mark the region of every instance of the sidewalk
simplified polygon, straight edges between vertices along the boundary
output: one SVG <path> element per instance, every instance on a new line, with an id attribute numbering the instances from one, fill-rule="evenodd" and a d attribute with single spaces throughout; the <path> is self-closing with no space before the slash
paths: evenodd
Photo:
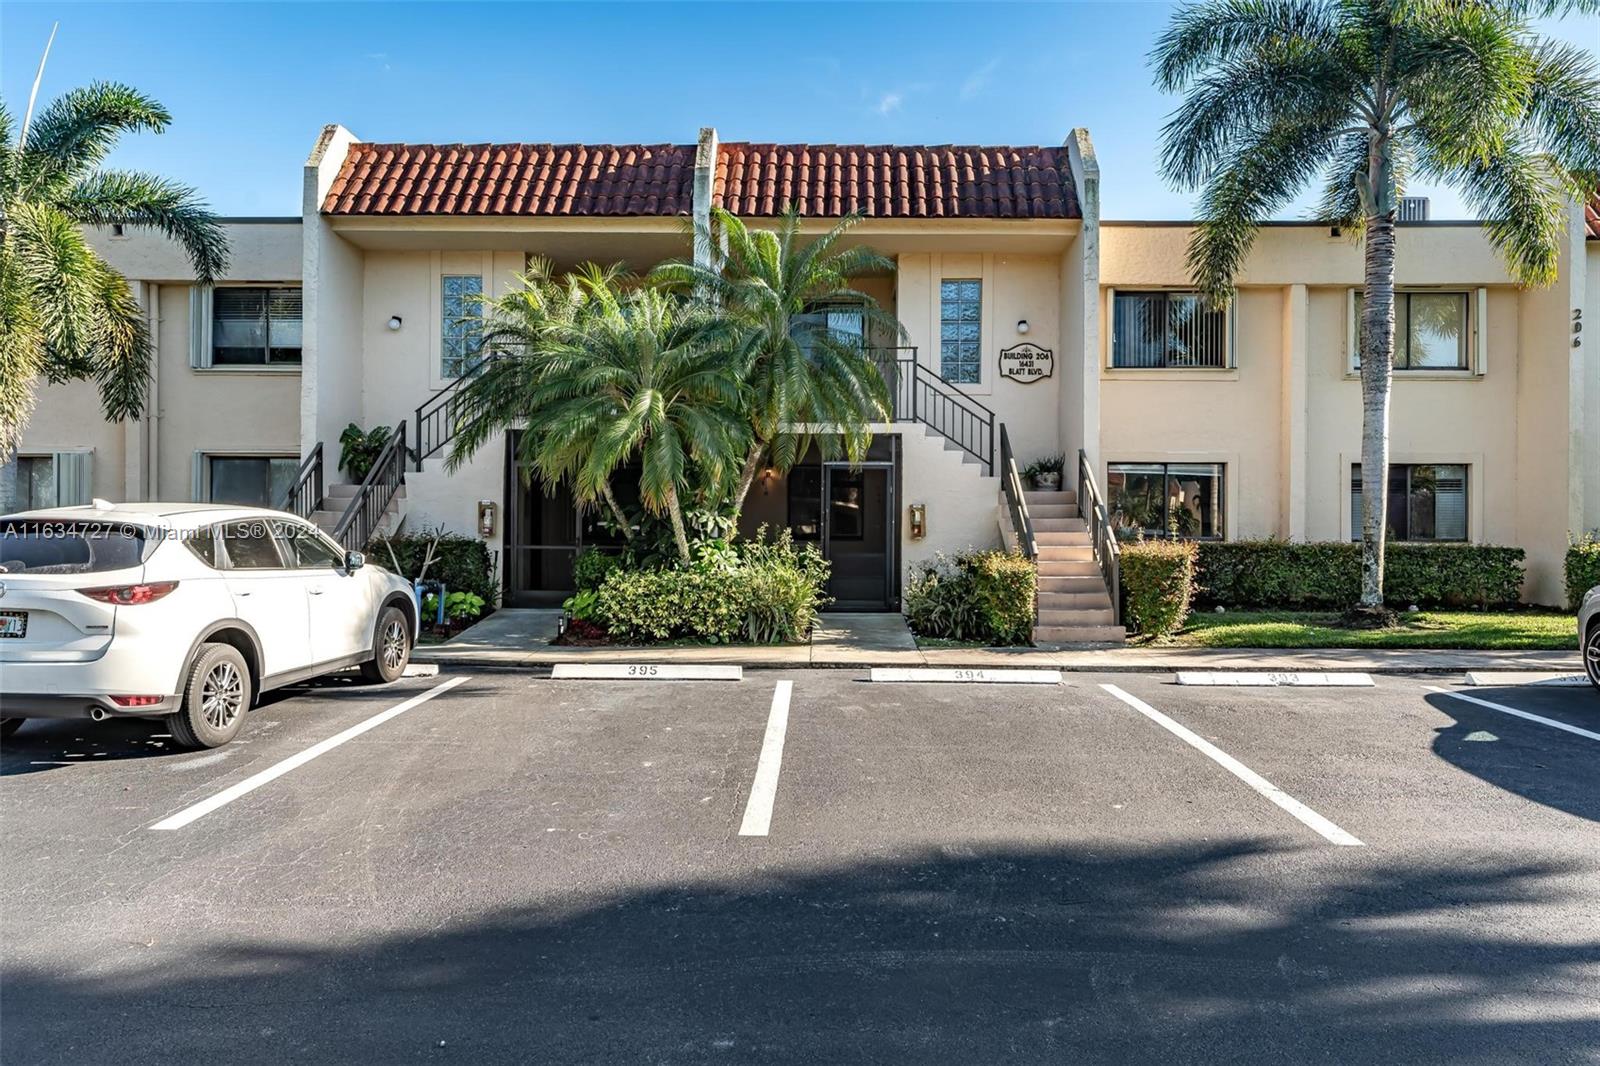
<path id="1" fill-rule="evenodd" d="M 1335 650 L 1096 648 L 1049 649 L 919 648 L 897 614 L 825 614 L 808 644 L 777 646 L 609 647 L 568 647 L 553 645 L 559 610 L 503 609 L 444 644 L 417 647 L 412 661 L 460 667 L 503 668 L 544 666 L 564 662 L 724 663 L 776 668 L 866 668 L 876 666 L 986 667 L 1048 667 L 1072 671 L 1157 672 L 1184 670 L 1320 671 L 1341 670 L 1391 674 L 1496 671 L 1578 672 L 1583 668 L 1577 651 Z"/>

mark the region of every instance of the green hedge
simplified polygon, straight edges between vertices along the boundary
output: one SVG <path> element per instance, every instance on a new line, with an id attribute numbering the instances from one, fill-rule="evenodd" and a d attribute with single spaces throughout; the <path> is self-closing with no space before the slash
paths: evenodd
<path id="1" fill-rule="evenodd" d="M 830 567 L 813 545 L 795 549 L 786 530 L 770 543 L 756 538 L 739 543 L 731 556 L 668 569 L 628 569 L 615 565 L 605 574 L 595 594 L 593 616 L 616 640 L 650 642 L 682 638 L 709 642 L 792 643 L 805 639 L 826 599 L 824 591 Z"/>
<path id="2" fill-rule="evenodd" d="M 1209 606 L 1291 609 L 1347 609 L 1359 601 L 1361 545 L 1336 542 L 1293 543 L 1275 540 L 1227 542 L 1199 542 L 1197 573 L 1200 605 Z M 1390 606 L 1450 607 L 1511 605 L 1519 602 L 1525 552 L 1520 548 L 1482 544 L 1389 544 L 1386 549 L 1385 596 Z"/>
<path id="3" fill-rule="evenodd" d="M 978 641 L 997 646 L 1030 644 L 1035 617 L 1037 568 L 1019 553 L 990 550 L 963 553 L 952 560 L 941 559 L 912 572 L 904 597 L 905 612 L 911 629 L 920 636 L 948 639 Z"/>
<path id="4" fill-rule="evenodd" d="M 450 592 L 468 592 L 480 597 L 488 604 L 499 603 L 499 590 L 487 545 L 476 538 L 454 534 L 439 534 L 434 549 L 434 556 L 424 576 L 426 580 L 441 580 Z M 365 553 L 368 561 L 393 571 L 397 559 L 401 575 L 409 580 L 417 577 L 430 542 L 434 540 L 434 533 L 373 538 Z"/>
<path id="5" fill-rule="evenodd" d="M 1186 621 L 1194 598 L 1197 550 L 1196 542 L 1163 540 L 1128 543 L 1122 547 L 1120 568 L 1124 624 L 1134 632 L 1154 636 L 1170 635 L 1181 629 Z"/>
<path id="6" fill-rule="evenodd" d="M 1576 611 L 1588 589 L 1600 585 L 1600 535 L 1591 533 L 1572 543 L 1568 548 L 1565 559 L 1565 584 L 1569 607 Z"/>

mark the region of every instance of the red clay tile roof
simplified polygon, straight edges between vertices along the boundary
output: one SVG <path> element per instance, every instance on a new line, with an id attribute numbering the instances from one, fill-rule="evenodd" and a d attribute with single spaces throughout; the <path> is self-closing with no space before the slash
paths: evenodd
<path id="1" fill-rule="evenodd" d="M 740 216 L 773 216 L 792 204 L 805 216 L 837 217 L 855 211 L 869 217 L 904 218 L 1061 219 L 1081 217 L 1065 149 L 1035 147 L 782 145 L 729 142 L 719 146 L 713 201 Z"/>
<path id="2" fill-rule="evenodd" d="M 378 144 L 353 143 L 322 207 L 325 213 L 346 215 L 673 216 L 691 213 L 695 145 Z M 838 217 L 853 211 L 879 218 L 1071 219 L 1081 217 L 1065 149 L 1035 147 L 780 145 L 731 142 L 719 145 L 712 202 L 744 217 L 774 216 L 792 204 L 807 217 Z"/>
<path id="3" fill-rule="evenodd" d="M 634 216 L 671 216 L 691 213 L 694 145 L 406 144 L 353 143 L 322 207 L 324 213 L 368 215 Z"/>
<path id="4" fill-rule="evenodd" d="M 1600 191 L 1597 191 L 1590 199 L 1585 206 L 1585 222 L 1588 239 L 1595 240 L 1600 239 Z"/>

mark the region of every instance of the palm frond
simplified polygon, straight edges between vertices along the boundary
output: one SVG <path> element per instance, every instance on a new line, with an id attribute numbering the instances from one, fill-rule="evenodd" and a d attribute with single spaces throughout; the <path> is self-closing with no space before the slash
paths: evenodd
<path id="1" fill-rule="evenodd" d="M 162 132 L 171 121 L 171 114 L 154 98 L 128 86 L 113 82 L 99 82 L 67 92 L 56 99 L 31 123 L 22 163 L 31 180 L 37 183 L 59 178 L 72 179 L 102 163 L 122 134 L 141 131 Z"/>
<path id="2" fill-rule="evenodd" d="M 174 181 L 137 172 L 101 171 L 78 180 L 59 202 L 60 209 L 77 222 L 94 225 L 123 224 L 154 229 L 182 245 L 189 255 L 199 281 L 209 284 L 227 270 L 228 246 L 222 226 L 194 189 Z"/>
<path id="3" fill-rule="evenodd" d="M 1189 4 L 1179 8 L 1149 54 L 1158 87 L 1167 92 L 1180 91 L 1205 70 L 1271 48 L 1286 40 L 1300 41 L 1329 53 L 1340 49 L 1335 5 L 1317 0 L 1216 0 L 1203 4 Z"/>

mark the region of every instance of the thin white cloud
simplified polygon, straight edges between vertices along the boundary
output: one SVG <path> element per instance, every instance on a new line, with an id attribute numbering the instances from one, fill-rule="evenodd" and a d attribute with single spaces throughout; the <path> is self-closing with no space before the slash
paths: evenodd
<path id="1" fill-rule="evenodd" d="M 880 96 L 875 107 L 879 114 L 886 116 L 897 111 L 902 107 L 904 100 L 904 94 L 898 91 L 889 91 Z"/>
<path id="2" fill-rule="evenodd" d="M 970 100 L 986 89 L 999 66 L 1000 60 L 996 58 L 990 60 L 969 74 L 964 80 L 959 91 L 959 97 L 963 100 Z"/>

